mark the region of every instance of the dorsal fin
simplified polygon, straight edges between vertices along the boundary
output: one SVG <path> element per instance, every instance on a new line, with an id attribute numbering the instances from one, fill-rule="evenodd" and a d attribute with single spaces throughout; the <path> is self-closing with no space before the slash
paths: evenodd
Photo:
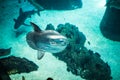
<path id="1" fill-rule="evenodd" d="M 22 8 L 20 8 L 19 13 L 20 16 L 23 12 Z"/>
<path id="2" fill-rule="evenodd" d="M 35 32 L 41 32 L 42 31 L 35 23 L 31 22 L 30 23 L 33 27 Z"/>

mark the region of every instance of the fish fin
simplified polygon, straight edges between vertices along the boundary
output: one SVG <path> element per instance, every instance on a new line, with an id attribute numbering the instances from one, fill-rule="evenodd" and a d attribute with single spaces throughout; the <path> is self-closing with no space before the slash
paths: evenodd
<path id="1" fill-rule="evenodd" d="M 37 54 L 37 58 L 38 60 L 42 59 L 45 53 L 44 51 L 40 50 L 38 50 Z"/>
<path id="2" fill-rule="evenodd" d="M 23 23 L 23 25 L 27 26 L 31 26 L 29 24 Z"/>
<path id="3" fill-rule="evenodd" d="M 16 22 L 18 20 L 14 19 L 12 19 Z"/>
<path id="4" fill-rule="evenodd" d="M 22 8 L 20 8 L 19 13 L 19 15 L 23 14 L 23 12 Z"/>
<path id="5" fill-rule="evenodd" d="M 38 16 L 40 16 L 40 11 L 38 9 L 37 12 Z"/>
<path id="6" fill-rule="evenodd" d="M 35 24 L 36 23 L 31 22 L 30 23 L 33 27 L 35 32 L 41 32 L 43 31 L 39 28 L 40 27 Z"/>

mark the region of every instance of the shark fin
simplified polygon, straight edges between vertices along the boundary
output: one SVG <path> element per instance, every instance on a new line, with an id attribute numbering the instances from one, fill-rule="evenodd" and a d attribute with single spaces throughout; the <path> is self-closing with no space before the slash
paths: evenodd
<path id="1" fill-rule="evenodd" d="M 42 31 L 35 23 L 31 22 L 30 23 L 33 27 L 35 32 L 41 32 Z"/>
<path id="2" fill-rule="evenodd" d="M 16 22 L 18 20 L 14 19 L 12 19 Z"/>
<path id="3" fill-rule="evenodd" d="M 42 59 L 45 53 L 44 51 L 40 50 L 38 50 L 37 54 L 37 58 L 38 60 Z"/>
<path id="4" fill-rule="evenodd" d="M 40 15 L 40 11 L 38 9 L 37 13 L 39 17 Z"/>
<path id="5" fill-rule="evenodd" d="M 19 15 L 23 14 L 23 12 L 22 8 L 20 8 L 19 13 Z"/>
<path id="6" fill-rule="evenodd" d="M 31 26 L 29 24 L 23 23 L 23 25 L 27 26 Z"/>

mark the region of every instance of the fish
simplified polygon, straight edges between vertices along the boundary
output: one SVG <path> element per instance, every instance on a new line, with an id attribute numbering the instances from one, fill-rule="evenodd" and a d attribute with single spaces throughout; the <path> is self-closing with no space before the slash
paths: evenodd
<path id="1" fill-rule="evenodd" d="M 21 25 L 30 26 L 30 25 L 24 23 L 27 18 L 30 17 L 32 17 L 30 16 L 36 13 L 40 16 L 39 11 L 32 10 L 30 11 L 23 12 L 22 8 L 20 8 L 19 13 L 19 15 L 17 19 L 14 19 L 15 23 L 14 25 L 14 29 L 18 29 Z"/>
<path id="2" fill-rule="evenodd" d="M 35 24 L 36 23 L 31 22 L 30 23 L 34 29 L 34 31 L 31 31 L 27 33 L 26 37 L 26 41 L 29 46 L 30 47 L 35 50 L 37 50 L 37 58 L 38 60 L 42 59 L 43 55 L 44 57 L 45 52 L 55 53 L 63 51 L 67 46 L 68 44 L 69 43 L 67 38 L 56 31 L 54 30 L 44 30 L 44 31 L 39 28 L 40 27 Z"/>

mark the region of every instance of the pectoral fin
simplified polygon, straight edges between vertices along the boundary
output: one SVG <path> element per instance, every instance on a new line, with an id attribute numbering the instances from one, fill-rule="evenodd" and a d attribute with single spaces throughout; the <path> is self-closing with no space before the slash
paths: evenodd
<path id="1" fill-rule="evenodd" d="M 44 57 L 45 52 L 41 50 L 38 50 L 37 54 L 37 58 L 38 60 L 42 59 L 43 55 Z"/>

